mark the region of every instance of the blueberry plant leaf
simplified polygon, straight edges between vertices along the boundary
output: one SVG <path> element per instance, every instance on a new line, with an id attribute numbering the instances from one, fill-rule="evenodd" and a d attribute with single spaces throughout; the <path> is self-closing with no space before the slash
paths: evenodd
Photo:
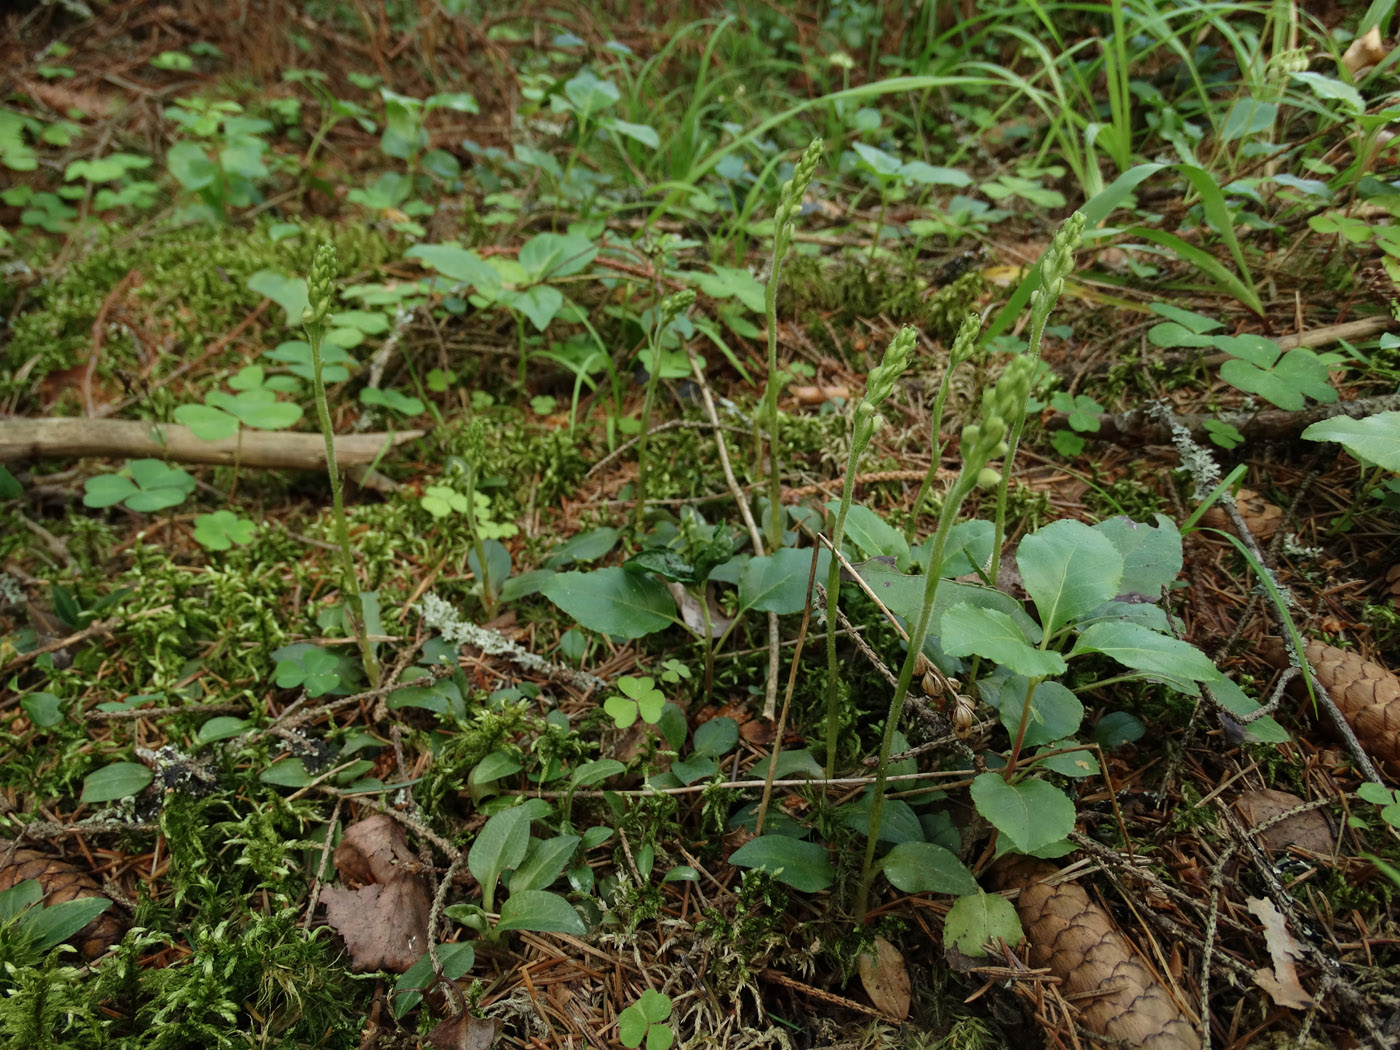
<path id="1" fill-rule="evenodd" d="M 972 874 L 956 855 L 942 846 L 920 841 L 909 841 L 896 844 L 881 861 L 880 868 L 893 886 L 904 893 L 917 893 L 930 892 L 955 895 L 977 893 L 978 885 Z"/>
<path id="2" fill-rule="evenodd" d="M 1356 458 L 1394 472 L 1400 472 L 1400 412 L 1390 410 L 1359 419 L 1340 416 L 1311 424 L 1301 434 L 1304 439 L 1312 441 L 1329 441 L 1339 443 Z"/>
<path id="3" fill-rule="evenodd" d="M 961 897 L 953 904 L 945 918 L 944 927 L 944 941 L 965 955 L 978 959 L 987 954 L 983 946 L 1003 941 L 1011 945 L 1018 944 L 1024 935 L 1014 904 L 1000 896 L 979 891 Z"/>
<path id="4" fill-rule="evenodd" d="M 96 770 L 85 778 L 80 801 L 84 803 L 97 803 L 111 801 L 135 795 L 151 783 L 154 774 L 146 765 L 129 762 L 117 762 Z"/>
<path id="5" fill-rule="evenodd" d="M 1183 565 L 1183 552 L 1180 532 L 1172 521 L 1164 515 L 1156 514 L 1155 525 L 1136 522 L 1124 515 L 1115 516 L 1093 526 L 1093 530 L 1109 539 L 1123 559 L 1124 570 L 1119 595 L 1136 594 L 1155 600 L 1178 577 Z"/>
<path id="6" fill-rule="evenodd" d="M 1101 653 L 1134 670 L 1161 677 L 1170 683 L 1182 679 L 1212 682 L 1218 681 L 1223 677 L 1210 659 L 1193 645 L 1157 632 L 1136 623 L 1104 621 L 1088 625 L 1077 639 L 1072 656 L 1090 652 Z"/>
<path id="7" fill-rule="evenodd" d="M 541 890 L 527 890 L 519 892 L 513 892 L 501 907 L 500 920 L 496 926 L 497 930 L 527 930 L 539 932 L 561 932 L 580 937 L 587 935 L 587 928 L 574 907 L 564 898 L 556 894 Z"/>
<path id="8" fill-rule="evenodd" d="M 525 806 L 516 806 L 493 815 L 479 832 L 468 854 L 468 867 L 482 889 L 484 909 L 494 911 L 494 900 L 497 883 L 503 872 L 518 866 L 523 860 L 529 844 L 530 812 Z"/>
<path id="9" fill-rule="evenodd" d="M 1071 690 L 1056 681 L 1045 681 L 1037 683 L 1033 696 L 1023 744 L 1033 746 L 1072 736 L 1079 730 L 1084 714 L 1083 705 Z M 1024 676 L 1015 675 L 1003 682 L 995 697 L 1002 723 L 1013 737 L 1018 732 L 1028 681 Z"/>
<path id="10" fill-rule="evenodd" d="M 740 609 L 787 614 L 799 612 L 807 602 L 807 586 L 811 571 L 812 553 L 810 549 L 783 548 L 770 555 L 751 558 L 745 566 L 739 580 Z M 825 579 L 830 560 L 830 553 L 824 550 L 818 555 L 817 580 Z"/>

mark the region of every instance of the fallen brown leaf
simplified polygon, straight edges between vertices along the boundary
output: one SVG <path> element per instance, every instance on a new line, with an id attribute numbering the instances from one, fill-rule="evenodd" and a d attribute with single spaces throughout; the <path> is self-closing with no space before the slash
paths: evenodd
<path id="1" fill-rule="evenodd" d="M 1288 817 L 1260 834 L 1257 840 L 1268 850 L 1278 852 L 1294 846 L 1327 858 L 1334 852 L 1335 840 L 1331 827 L 1325 815 L 1316 809 Z M 1242 818 L 1251 826 L 1262 824 L 1288 811 L 1304 804 L 1304 800 L 1291 793 L 1269 789 L 1244 791 L 1234 803 Z"/>
<path id="2" fill-rule="evenodd" d="M 875 940 L 875 951 L 862 954 L 858 962 L 859 975 L 863 986 L 873 1005 L 887 1016 L 895 1020 L 904 1020 L 908 1015 L 911 1003 L 911 988 L 910 979 L 901 953 L 885 938 L 878 936 Z"/>
<path id="3" fill-rule="evenodd" d="M 470 1016 L 465 1011 L 438 1023 L 427 1037 L 427 1044 L 437 1050 L 489 1050 L 500 1034 L 502 1023 L 499 1019 Z"/>
<path id="4" fill-rule="evenodd" d="M 1375 24 L 1364 34 L 1355 38 L 1348 47 L 1339 63 L 1355 77 L 1359 76 L 1381 62 L 1389 52 L 1381 37 L 1379 26 Z"/>
<path id="5" fill-rule="evenodd" d="M 404 973 L 426 952 L 431 890 L 399 824 L 386 815 L 376 814 L 349 827 L 333 855 L 337 869 L 344 880 L 368 884 L 355 888 L 327 887 L 322 893 L 327 923 L 342 936 L 351 955 L 352 969 L 359 972 L 381 969 Z"/>
<path id="6" fill-rule="evenodd" d="M 1255 982 L 1266 991 L 1278 1005 L 1294 1009 L 1307 1009 L 1313 1006 L 1313 999 L 1299 984 L 1294 961 L 1301 954 L 1296 943 L 1287 930 L 1286 920 L 1269 900 L 1251 897 L 1246 899 L 1248 908 L 1263 924 L 1265 938 L 1273 964 L 1272 968 L 1261 968 L 1255 972 Z"/>

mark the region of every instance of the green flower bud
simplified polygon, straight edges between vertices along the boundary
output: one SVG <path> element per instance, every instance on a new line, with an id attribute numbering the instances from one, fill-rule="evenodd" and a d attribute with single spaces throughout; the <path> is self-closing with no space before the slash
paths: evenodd
<path id="1" fill-rule="evenodd" d="M 694 289 L 684 289 L 668 297 L 662 301 L 660 312 L 662 329 L 667 326 L 695 302 L 697 295 Z"/>
<path id="2" fill-rule="evenodd" d="M 961 324 L 949 353 L 950 358 L 949 367 L 954 368 L 970 358 L 976 350 L 978 337 L 981 329 L 981 316 L 975 311 L 970 311 Z"/>
<path id="3" fill-rule="evenodd" d="M 976 483 L 977 487 L 984 490 L 993 488 L 1000 484 L 1001 478 L 1000 472 L 990 467 L 984 467 L 979 472 L 977 476 Z"/>
<path id="4" fill-rule="evenodd" d="M 965 459 L 970 450 L 979 446 L 981 439 L 981 427 L 976 424 L 968 424 L 963 427 L 961 434 L 961 446 Z"/>
<path id="5" fill-rule="evenodd" d="M 823 139 L 817 138 L 810 143 L 795 168 L 793 176 L 782 187 L 779 206 L 776 215 L 776 220 L 779 230 L 789 225 L 800 209 L 802 200 L 820 162 L 823 146 Z"/>
<path id="6" fill-rule="evenodd" d="M 999 415 L 994 415 L 983 419 L 979 445 L 983 448 L 990 450 L 998 444 L 1006 434 L 1008 429 L 1005 419 Z"/>
<path id="7" fill-rule="evenodd" d="M 1009 445 L 1006 440 L 1002 440 L 993 447 L 990 458 L 994 458 L 999 459 L 1004 456 L 1009 450 Z"/>

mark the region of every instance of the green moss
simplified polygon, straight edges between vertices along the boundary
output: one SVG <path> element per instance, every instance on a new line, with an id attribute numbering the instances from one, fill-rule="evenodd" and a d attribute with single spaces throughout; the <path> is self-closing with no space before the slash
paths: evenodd
<path id="1" fill-rule="evenodd" d="M 11 336 L 0 357 L 0 398 L 18 398 L 21 412 L 35 408 L 28 395 L 46 375 L 85 363 L 92 349 L 92 327 L 100 315 L 108 319 L 97 370 L 100 382 L 122 390 L 124 377 L 143 375 L 149 387 L 159 387 L 163 380 L 241 322 L 262 298 L 245 286 L 250 275 L 266 267 L 294 275 L 306 273 L 316 243 L 324 238 L 335 242 L 345 274 L 373 268 L 392 256 L 388 241 L 362 224 L 331 226 L 319 223 L 308 226 L 305 236 L 273 242 L 261 228 L 199 227 L 139 237 L 109 228 L 104 240 L 80 254 L 64 274 L 36 291 L 13 324 Z M 135 274 L 130 292 L 113 300 L 104 316 L 102 308 L 128 274 Z M 274 305 L 266 317 L 272 332 L 282 332 L 282 311 Z M 242 363 L 243 350 L 233 343 L 226 352 L 228 362 Z M 155 357 L 155 369 L 147 369 L 147 361 Z M 141 305 L 124 307 L 132 299 Z"/>
<path id="2" fill-rule="evenodd" d="M 951 340 L 963 318 L 984 290 L 984 281 L 978 273 L 964 274 L 945 287 L 930 292 L 928 278 L 916 272 L 900 271 L 888 263 L 871 266 L 865 258 L 843 257 L 834 263 L 808 256 L 794 256 L 788 263 L 779 295 L 778 316 L 795 316 L 801 318 L 811 337 L 822 349 L 844 356 L 844 348 L 830 345 L 832 328 L 839 332 L 852 328 L 856 322 L 886 317 L 898 323 L 916 325 L 931 337 L 944 341 Z"/>

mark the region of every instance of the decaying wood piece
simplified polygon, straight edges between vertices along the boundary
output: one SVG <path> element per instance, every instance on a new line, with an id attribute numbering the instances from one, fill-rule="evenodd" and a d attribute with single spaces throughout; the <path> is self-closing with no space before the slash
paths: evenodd
<path id="1" fill-rule="evenodd" d="M 1271 410 L 1257 412 L 1227 411 L 1211 414 L 1187 414 L 1174 417 L 1175 421 L 1188 429 L 1195 440 L 1209 441 L 1206 422 L 1218 421 L 1235 426 L 1247 441 L 1278 441 L 1293 440 L 1312 423 L 1340 416 L 1359 419 L 1384 411 L 1400 410 L 1400 395 L 1384 395 L 1360 400 L 1320 405 L 1297 411 Z M 1150 405 L 1119 414 L 1100 414 L 1095 417 L 1099 423 L 1098 431 L 1082 433 L 1087 438 L 1110 441 L 1125 446 L 1168 444 L 1173 441 L 1169 428 L 1156 417 Z M 1046 416 L 1045 426 L 1052 430 L 1069 428 L 1069 413 L 1058 412 Z"/>
<path id="2" fill-rule="evenodd" d="M 142 421 L 75 418 L 0 420 L 0 463 L 50 457 L 154 457 L 178 462 L 241 466 L 259 469 L 326 469 L 325 439 L 320 434 L 243 430 L 238 436 L 218 441 L 203 441 L 185 426 Z M 369 433 L 337 436 L 334 440 L 337 460 L 341 467 L 368 465 L 385 451 L 425 435 L 426 431 L 416 430 L 391 433 Z"/>
<path id="3" fill-rule="evenodd" d="M 1306 645 L 1306 654 L 1318 680 L 1323 685 L 1367 752 L 1377 761 L 1387 766 L 1391 775 L 1400 775 L 1400 679 L 1383 665 L 1365 659 L 1357 653 L 1311 640 Z"/>
<path id="4" fill-rule="evenodd" d="M 997 888 L 1022 888 L 1015 904 L 1030 947 L 1030 962 L 1033 967 L 1046 967 L 1061 980 L 1061 994 L 1079 1007 L 1082 1025 L 1095 1033 L 1146 1050 L 1201 1050 L 1200 1034 L 1175 1001 L 1170 992 L 1138 958 L 1110 915 L 1090 900 L 1088 894 L 1073 881 L 1051 886 L 1043 881 L 1059 873 L 1053 864 L 1031 858 L 1019 857 L 999 864 L 992 875 Z"/>
<path id="5" fill-rule="evenodd" d="M 30 879 L 38 881 L 44 892 L 43 903 L 46 907 L 79 898 L 94 897 L 106 898 L 98 884 L 86 870 L 58 856 L 26 847 L 13 847 L 9 841 L 0 840 L 0 893 Z M 105 954 L 110 947 L 122 939 L 130 923 L 112 907 L 81 928 L 69 941 L 85 959 L 95 959 Z"/>

